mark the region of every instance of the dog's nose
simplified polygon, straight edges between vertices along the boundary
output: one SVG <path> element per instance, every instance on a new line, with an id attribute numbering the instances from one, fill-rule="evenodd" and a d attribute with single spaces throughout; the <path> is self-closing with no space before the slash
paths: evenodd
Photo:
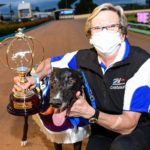
<path id="1" fill-rule="evenodd" d="M 50 101 L 50 105 L 51 105 L 56 108 L 59 108 L 61 105 L 61 100 L 59 99 L 52 99 L 51 103 Z"/>

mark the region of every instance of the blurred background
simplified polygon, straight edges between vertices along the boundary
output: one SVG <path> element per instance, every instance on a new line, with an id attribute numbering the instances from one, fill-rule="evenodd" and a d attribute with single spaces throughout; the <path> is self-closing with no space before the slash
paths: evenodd
<path id="1" fill-rule="evenodd" d="M 126 12 L 128 20 L 129 26 L 129 30 L 131 30 L 135 32 L 141 32 L 149 35 L 150 26 L 150 0 L 95 0 L 4 0 L 0 0 L 0 37 L 13 33 L 20 27 L 24 27 L 27 29 L 34 27 L 40 24 L 54 20 L 65 19 L 72 19 L 80 17 L 85 18 L 86 18 L 88 14 L 92 12 L 92 11 L 96 6 L 106 2 L 110 2 L 116 5 L 121 5 L 124 9 Z M 4 38 L 0 38 L 1 41 Z"/>

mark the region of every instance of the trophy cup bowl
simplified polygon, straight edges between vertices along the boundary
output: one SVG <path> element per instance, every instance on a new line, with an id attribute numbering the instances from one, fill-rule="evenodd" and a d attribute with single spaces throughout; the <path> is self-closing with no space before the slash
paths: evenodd
<path id="1" fill-rule="evenodd" d="M 15 72 L 19 76 L 20 84 L 24 84 L 27 82 L 27 78 L 26 77 L 30 72 L 31 71 L 33 66 L 34 52 L 33 38 L 25 35 L 26 34 L 23 34 L 21 29 L 19 29 L 18 32 L 14 38 L 13 37 L 7 48 L 6 58 L 8 67 Z M 20 116 L 26 116 L 35 114 L 39 112 L 39 96 L 32 90 L 28 89 L 24 89 L 21 91 L 17 91 L 13 93 L 11 93 L 9 99 L 9 103 L 7 107 L 8 112 L 13 115 Z"/>

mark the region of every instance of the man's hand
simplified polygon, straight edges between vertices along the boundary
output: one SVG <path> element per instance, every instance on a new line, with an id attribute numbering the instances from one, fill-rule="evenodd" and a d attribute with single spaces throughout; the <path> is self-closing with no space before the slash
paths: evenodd
<path id="1" fill-rule="evenodd" d="M 88 119 L 92 116 L 93 116 L 95 112 L 94 108 L 89 105 L 85 99 L 81 96 L 80 92 L 77 92 L 76 95 L 77 99 L 75 103 L 73 105 L 70 110 L 70 113 L 67 115 L 71 116 L 75 116 L 82 117 Z"/>
<path id="2" fill-rule="evenodd" d="M 34 77 L 30 76 L 31 77 L 27 77 L 27 82 L 25 83 L 20 83 L 20 78 L 21 77 L 18 76 L 14 77 L 14 83 L 15 83 L 12 90 L 13 92 L 25 90 L 23 89 L 34 89 L 36 85 L 36 81 Z"/>
<path id="3" fill-rule="evenodd" d="M 27 77 L 27 81 L 26 83 L 22 83 L 21 85 L 20 81 L 19 76 L 15 76 L 17 77 L 14 77 L 14 83 L 15 83 L 12 90 L 13 92 L 25 90 L 23 89 L 34 89 L 36 87 L 37 81 L 35 77 L 29 76 Z M 40 63 L 40 64 L 34 72 L 33 74 L 37 74 L 35 75 L 38 76 L 39 80 L 43 79 L 45 76 L 49 75 L 51 71 L 51 67 L 50 58 L 46 59 Z"/>

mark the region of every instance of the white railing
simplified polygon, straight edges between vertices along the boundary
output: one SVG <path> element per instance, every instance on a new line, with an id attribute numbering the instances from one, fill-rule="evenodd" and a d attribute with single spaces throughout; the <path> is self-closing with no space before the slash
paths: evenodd
<path id="1" fill-rule="evenodd" d="M 131 10 L 125 11 L 125 14 L 135 14 L 139 12 L 150 12 L 150 9 L 144 9 L 140 10 Z M 81 15 L 76 15 L 75 14 L 74 19 L 83 19 L 87 18 L 90 14 L 83 14 Z"/>

